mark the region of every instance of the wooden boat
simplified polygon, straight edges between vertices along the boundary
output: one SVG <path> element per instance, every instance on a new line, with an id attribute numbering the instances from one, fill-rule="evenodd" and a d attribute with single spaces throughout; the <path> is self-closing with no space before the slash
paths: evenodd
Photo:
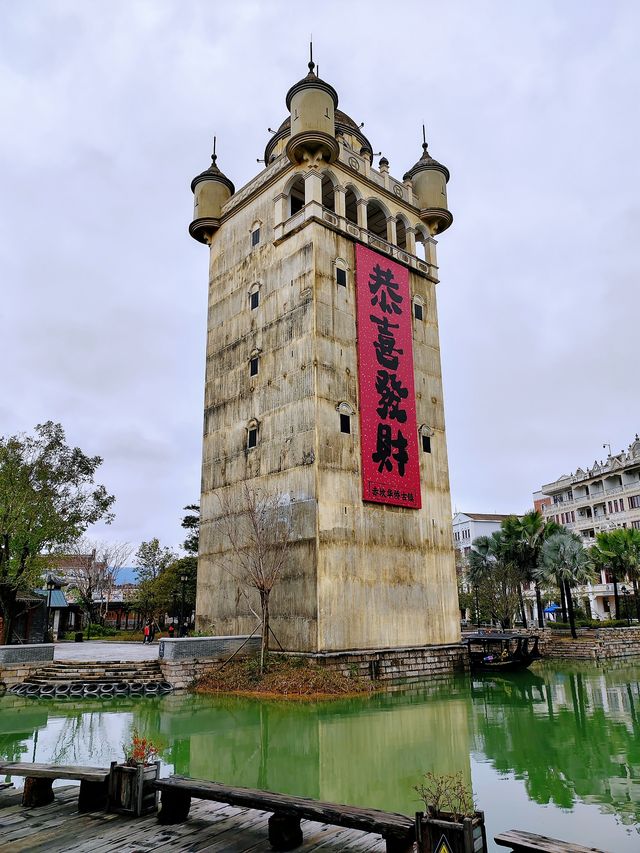
<path id="1" fill-rule="evenodd" d="M 539 637 L 535 636 L 530 637 L 516 634 L 493 632 L 487 633 L 479 632 L 464 637 L 463 641 L 468 647 L 471 671 L 489 671 L 501 673 L 515 672 L 527 669 L 533 661 L 541 657 L 538 647 Z M 530 641 L 534 642 L 530 648 Z"/>

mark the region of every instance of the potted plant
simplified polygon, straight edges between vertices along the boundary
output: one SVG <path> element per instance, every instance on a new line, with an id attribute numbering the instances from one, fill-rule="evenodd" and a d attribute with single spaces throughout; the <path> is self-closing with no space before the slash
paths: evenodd
<path id="1" fill-rule="evenodd" d="M 109 782 L 109 811 L 138 816 L 157 810 L 157 792 L 151 783 L 159 778 L 160 762 L 158 758 L 160 748 L 149 739 L 141 737 L 134 728 L 131 741 L 123 746 L 125 758 L 125 763 L 111 762 Z"/>
<path id="2" fill-rule="evenodd" d="M 425 774 L 422 783 L 414 787 L 425 805 L 426 813 L 418 812 L 416 816 L 416 833 L 419 853 L 486 853 L 487 846 L 483 812 L 476 810 L 471 788 L 466 783 L 461 772 L 453 774 L 435 774 L 430 772 Z"/>

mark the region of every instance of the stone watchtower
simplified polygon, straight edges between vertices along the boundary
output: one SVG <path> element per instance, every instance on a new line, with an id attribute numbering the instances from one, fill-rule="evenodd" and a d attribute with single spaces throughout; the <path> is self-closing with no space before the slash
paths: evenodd
<path id="1" fill-rule="evenodd" d="M 285 649 L 315 652 L 439 645 L 459 642 L 459 617 L 453 549 L 436 300 L 437 269 L 435 235 L 453 222 L 445 199 L 449 170 L 430 157 L 425 141 L 423 155 L 401 180 L 392 177 L 385 157 L 373 169 L 373 148 L 359 125 L 339 109 L 336 90 L 317 76 L 311 61 L 308 74 L 286 93 L 289 115 L 267 142 L 262 171 L 238 192 L 215 163 L 192 181 L 196 207 L 189 234 L 210 247 L 209 295 L 199 569 L 196 613 L 199 627 L 221 634 L 249 633 L 256 625 L 234 578 L 220 566 L 223 544 L 214 524 L 222 506 L 216 496 L 239 500 L 245 481 L 270 495 L 279 494 L 292 514 L 294 534 L 285 574 L 271 595 L 271 624 Z"/>

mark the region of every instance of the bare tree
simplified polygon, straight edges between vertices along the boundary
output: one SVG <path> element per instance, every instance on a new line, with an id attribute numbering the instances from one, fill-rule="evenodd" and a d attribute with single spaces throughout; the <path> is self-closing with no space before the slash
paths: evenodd
<path id="1" fill-rule="evenodd" d="M 288 550 L 292 537 L 292 518 L 290 497 L 281 493 L 268 494 L 244 484 L 240 495 L 234 500 L 227 495 L 219 497 L 221 512 L 217 520 L 217 527 L 227 548 L 222 559 L 223 568 L 243 586 L 257 591 L 260 599 L 261 617 L 261 642 L 260 671 L 264 672 L 265 658 L 269 651 L 270 619 L 270 596 L 285 567 Z"/>
<path id="2" fill-rule="evenodd" d="M 65 555 L 70 558 L 68 566 L 61 566 L 71 587 L 76 590 L 81 606 L 87 615 L 88 621 L 92 621 L 94 610 L 96 606 L 101 617 L 109 610 L 110 603 L 120 570 L 130 557 L 133 548 L 127 543 L 112 543 L 93 540 L 83 537 L 75 542 Z"/>

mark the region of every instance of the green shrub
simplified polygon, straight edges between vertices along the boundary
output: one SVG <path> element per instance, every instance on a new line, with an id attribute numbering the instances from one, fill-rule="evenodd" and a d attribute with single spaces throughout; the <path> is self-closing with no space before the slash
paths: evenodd
<path id="1" fill-rule="evenodd" d="M 629 627 L 626 619 L 615 620 L 615 619 L 606 620 L 580 619 L 575 622 L 577 628 L 590 628 L 594 629 L 598 628 Z M 554 630 L 569 630 L 571 625 L 567 622 L 554 622 L 548 621 L 547 627 Z"/>
<path id="2" fill-rule="evenodd" d="M 116 628 L 105 626 L 98 624 L 92 624 L 85 628 L 84 631 L 85 640 L 89 637 L 93 638 L 108 637 L 113 637 L 118 633 Z"/>

